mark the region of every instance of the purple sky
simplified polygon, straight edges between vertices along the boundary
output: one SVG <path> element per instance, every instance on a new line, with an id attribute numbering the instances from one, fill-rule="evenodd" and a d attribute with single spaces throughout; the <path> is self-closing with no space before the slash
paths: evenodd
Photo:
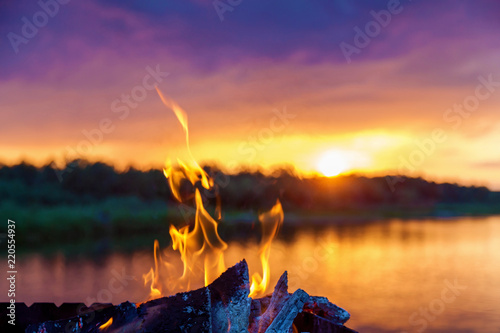
<path id="1" fill-rule="evenodd" d="M 214 159 L 223 164 L 233 161 L 258 164 L 292 163 L 305 170 L 312 167 L 305 162 L 330 147 L 369 154 L 373 141 L 380 137 L 401 142 L 370 154 L 371 163 L 365 170 L 399 171 L 400 156 L 409 157 L 417 140 L 425 140 L 436 127 L 446 129 L 450 139 L 415 169 L 417 174 L 447 178 L 444 162 L 462 166 L 452 175 L 453 179 L 499 186 L 500 178 L 492 180 L 500 163 L 500 152 L 496 145 L 500 123 L 498 109 L 500 92 L 493 94 L 455 130 L 442 120 L 444 111 L 474 92 L 479 77 L 491 75 L 500 82 L 500 38 L 500 3 L 493 1 L 400 1 L 398 14 L 391 15 L 391 21 L 347 62 L 339 46 L 343 42 L 354 45 L 355 27 L 363 29 L 373 18 L 371 11 L 385 11 L 395 1 L 241 1 L 220 16 L 212 1 L 193 0 L 161 1 L 95 1 L 72 0 L 58 8 L 36 34 L 13 46 L 13 33 L 23 39 L 23 17 L 32 23 L 35 15 L 44 20 L 39 2 L 6 0 L 0 3 L 0 159 L 10 163 L 23 159 L 39 162 L 66 157 L 66 146 L 76 147 L 84 138 L 82 131 L 97 128 L 102 119 L 111 118 L 116 128 L 93 147 L 88 158 L 103 158 L 118 164 L 158 165 L 177 144 L 178 127 L 152 90 L 122 121 L 111 110 L 112 102 L 142 82 L 148 66 L 170 73 L 158 86 L 188 111 L 193 137 L 193 149 L 201 159 Z M 274 134 L 274 140 L 252 160 L 243 158 L 237 147 L 267 126 L 273 109 L 286 107 L 298 117 L 282 132 Z M 217 151 L 206 152 L 209 144 Z M 52 6 L 57 2 L 41 0 Z"/>

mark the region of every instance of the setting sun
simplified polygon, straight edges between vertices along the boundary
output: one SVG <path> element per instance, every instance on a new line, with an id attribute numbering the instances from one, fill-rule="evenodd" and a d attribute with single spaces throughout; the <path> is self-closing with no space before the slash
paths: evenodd
<path id="1" fill-rule="evenodd" d="M 318 171 L 327 177 L 333 177 L 338 175 L 343 172 L 347 171 L 350 167 L 347 156 L 341 151 L 335 150 L 331 150 L 333 151 L 329 151 L 322 155 L 317 165 Z"/>

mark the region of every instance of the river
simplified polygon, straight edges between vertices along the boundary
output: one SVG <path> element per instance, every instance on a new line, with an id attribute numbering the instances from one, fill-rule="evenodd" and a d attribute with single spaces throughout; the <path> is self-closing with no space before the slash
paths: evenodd
<path id="1" fill-rule="evenodd" d="M 278 239 L 273 243 L 270 262 L 272 267 L 271 284 L 274 284 L 284 270 L 289 271 L 290 289 L 302 288 L 310 294 L 325 296 L 351 313 L 351 318 L 346 325 L 361 332 L 500 332 L 500 216 L 475 218 L 403 220 L 392 220 L 315 228 L 305 228 L 284 239 Z M 148 291 L 142 281 L 142 275 L 153 265 L 152 244 L 150 250 L 139 249 L 127 253 L 97 250 L 91 255 L 67 255 L 57 252 L 49 256 L 29 252 L 18 256 L 17 301 L 32 302 L 100 302 L 144 301 Z M 258 247 L 254 242 L 241 243 L 232 241 L 226 254 L 226 264 L 231 265 L 245 257 L 249 263 L 251 273 L 259 270 Z M 0 284 L 1 290 L 7 290 L 5 278 Z M 0 301 L 8 301 L 3 292 Z"/>

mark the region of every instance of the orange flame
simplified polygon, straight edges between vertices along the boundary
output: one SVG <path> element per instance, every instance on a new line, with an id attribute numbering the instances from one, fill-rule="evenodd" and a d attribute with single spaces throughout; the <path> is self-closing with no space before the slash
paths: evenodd
<path id="1" fill-rule="evenodd" d="M 197 188 L 195 194 L 196 210 L 195 223 L 192 231 L 189 231 L 188 225 L 179 229 L 171 225 L 170 230 L 170 234 L 173 244 L 173 249 L 180 252 L 182 262 L 184 267 L 181 279 L 189 281 L 190 275 L 198 269 L 197 263 L 200 257 L 204 256 L 203 268 L 205 285 L 207 285 L 221 274 L 225 269 L 223 253 L 227 248 L 227 244 L 220 238 L 217 231 L 218 223 L 209 214 L 204 207 L 201 195 Z"/>
<path id="2" fill-rule="evenodd" d="M 187 163 L 179 159 L 175 165 L 168 159 L 163 170 L 175 199 L 181 203 L 194 199 L 194 204 L 196 213 L 193 226 L 186 225 L 180 228 L 170 225 L 169 232 L 172 242 L 172 249 L 179 252 L 183 269 L 180 277 L 171 261 L 162 259 L 157 239 L 154 244 L 154 257 L 155 263 L 148 273 L 143 275 L 145 285 L 150 285 L 150 292 L 149 299 L 155 299 L 169 293 L 189 290 L 193 281 L 203 276 L 205 287 L 225 271 L 224 252 L 228 246 L 220 237 L 217 230 L 219 222 L 214 219 L 205 209 L 201 192 L 201 187 L 218 193 L 213 180 L 204 169 L 200 167 L 192 155 L 189 146 L 188 118 L 186 112 L 175 102 L 162 94 L 160 90 L 156 88 L 163 104 L 174 112 L 186 134 L 186 143 L 190 161 Z M 269 282 L 269 266 L 268 262 L 271 242 L 276 235 L 283 220 L 283 213 L 279 200 L 271 211 L 258 215 L 262 225 L 263 234 L 261 244 L 260 256 L 263 269 L 263 278 L 258 274 L 253 274 L 252 295 L 256 295 L 264 292 Z M 181 192 L 181 185 L 187 181 L 194 188 L 194 195 L 187 196 Z M 216 199 L 215 215 L 220 219 L 220 198 Z"/>
<path id="3" fill-rule="evenodd" d="M 276 203 L 268 212 L 259 214 L 259 218 L 262 228 L 262 236 L 260 246 L 260 257 L 263 273 L 261 277 L 259 273 L 253 273 L 251 280 L 250 293 L 249 297 L 259 296 L 264 294 L 269 284 L 270 276 L 270 272 L 269 259 L 272 240 L 277 236 L 279 229 L 283 222 L 284 215 L 280 201 L 278 199 Z"/>
<path id="4" fill-rule="evenodd" d="M 204 276 L 204 282 L 206 286 L 221 274 L 225 269 L 223 253 L 227 246 L 217 233 L 218 222 L 212 218 L 205 208 L 198 184 L 211 191 L 214 186 L 214 182 L 195 160 L 192 155 L 189 146 L 188 118 L 183 109 L 176 103 L 164 95 L 156 88 L 159 95 L 164 105 L 172 109 L 183 128 L 186 134 L 186 144 L 190 159 L 188 164 L 178 158 L 175 166 L 168 160 L 164 169 L 164 175 L 168 179 L 169 185 L 176 200 L 182 203 L 186 201 L 181 192 L 181 184 L 187 180 L 195 188 L 194 199 L 196 210 L 194 225 L 191 231 L 189 226 L 177 228 L 171 224 L 169 231 L 172 241 L 172 248 L 179 252 L 183 268 L 182 275 L 178 277 L 175 267 L 166 260 L 161 258 L 158 241 L 155 241 L 154 252 L 155 265 L 147 274 L 143 275 L 145 285 L 150 284 L 150 294 L 149 299 L 154 299 L 163 296 L 165 292 L 189 290 L 193 279 L 200 276 Z"/>
<path id="5" fill-rule="evenodd" d="M 108 328 L 113 322 L 113 318 L 111 317 L 106 323 L 102 324 L 99 328 L 99 330 L 104 330 Z"/>
<path id="6" fill-rule="evenodd" d="M 158 240 L 154 240 L 154 255 L 155 267 L 150 269 L 148 273 L 143 275 L 144 283 L 146 285 L 150 283 L 151 292 L 150 293 L 150 299 L 154 299 L 162 296 L 162 288 L 161 284 L 159 280 L 159 270 L 158 263 L 161 259 L 159 252 L 159 245 Z"/>

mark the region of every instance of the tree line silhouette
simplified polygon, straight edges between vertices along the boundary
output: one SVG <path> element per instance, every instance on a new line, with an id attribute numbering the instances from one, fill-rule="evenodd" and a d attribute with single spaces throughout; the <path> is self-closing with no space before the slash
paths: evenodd
<path id="1" fill-rule="evenodd" d="M 483 186 L 462 186 L 457 184 L 429 182 L 421 178 L 401 178 L 396 188 L 391 188 L 388 184 L 386 177 L 377 177 L 371 178 L 354 175 L 341 176 L 333 178 L 316 177 L 310 178 L 299 178 L 292 169 L 275 170 L 270 176 L 258 171 L 242 171 L 237 174 L 226 175 L 214 166 L 203 167 L 214 179 L 217 185 L 223 208 L 236 210 L 257 209 L 267 206 L 278 198 L 282 201 L 284 208 L 295 210 L 339 210 L 359 207 L 386 206 L 425 207 L 442 204 L 478 203 L 496 205 L 500 205 L 500 192 L 494 192 Z M 175 202 L 162 171 L 154 169 L 143 171 L 132 168 L 119 172 L 109 165 L 99 162 L 93 163 L 83 160 L 76 160 L 67 164 L 62 170 L 50 164 L 38 168 L 28 163 L 0 167 L 0 200 L 25 205 L 42 205 L 46 206 L 96 203 L 109 197 L 135 197 L 143 201 L 162 200 L 168 203 Z M 207 201 L 215 202 L 214 196 L 206 193 Z"/>

